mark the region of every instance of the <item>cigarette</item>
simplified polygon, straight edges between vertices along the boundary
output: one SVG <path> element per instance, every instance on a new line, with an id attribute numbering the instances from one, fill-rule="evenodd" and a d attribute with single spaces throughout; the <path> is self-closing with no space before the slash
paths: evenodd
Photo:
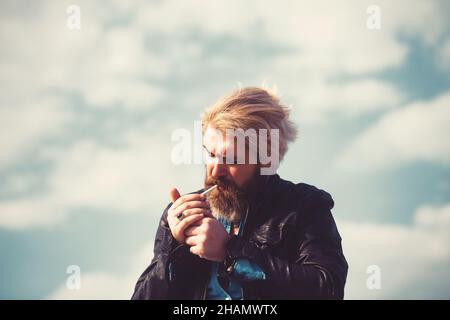
<path id="1" fill-rule="evenodd" d="M 201 193 L 201 195 L 205 196 L 213 190 L 219 186 L 215 185 L 211 187 Z"/>

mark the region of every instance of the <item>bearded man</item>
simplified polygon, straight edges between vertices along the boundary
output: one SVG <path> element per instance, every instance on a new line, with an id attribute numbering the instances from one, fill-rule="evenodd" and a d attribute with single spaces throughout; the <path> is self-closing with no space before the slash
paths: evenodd
<path id="1" fill-rule="evenodd" d="M 219 300 L 276 299 L 343 299 L 348 266 L 341 247 L 341 239 L 331 212 L 334 203 L 329 193 L 304 183 L 294 183 L 281 179 L 276 171 L 288 148 L 288 143 L 295 140 L 297 132 L 295 126 L 289 119 L 289 110 L 282 104 L 277 96 L 265 89 L 251 87 L 240 89 L 220 99 L 204 112 L 202 119 L 203 145 L 207 155 L 205 185 L 203 189 L 183 196 L 175 188 L 170 191 L 171 202 L 163 212 L 155 239 L 153 260 L 138 280 L 132 299 L 198 299 Z M 238 143 L 243 136 L 244 143 Z"/>

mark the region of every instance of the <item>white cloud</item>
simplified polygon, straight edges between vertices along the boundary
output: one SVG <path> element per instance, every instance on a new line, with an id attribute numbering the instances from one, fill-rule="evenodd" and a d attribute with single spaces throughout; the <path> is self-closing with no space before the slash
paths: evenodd
<path id="1" fill-rule="evenodd" d="M 366 10 L 367 6 L 359 1 L 332 4 L 319 1 L 313 4 L 301 2 L 297 2 L 292 6 L 285 6 L 279 9 L 279 17 L 288 16 L 292 19 L 284 19 L 280 26 L 279 19 L 274 19 L 271 13 L 272 8 L 266 7 L 269 24 L 268 28 L 272 38 L 277 40 L 282 39 L 284 43 L 294 45 L 298 50 L 298 54 L 286 62 L 298 72 L 306 70 L 310 73 L 319 72 L 326 77 L 341 72 L 358 75 L 379 70 L 398 65 L 404 61 L 407 51 L 407 47 L 396 40 L 394 32 L 380 32 L 368 30 L 366 26 Z"/>
<path id="2" fill-rule="evenodd" d="M 335 119 L 336 115 L 351 118 L 397 107 L 403 99 L 402 94 L 393 86 L 385 82 L 372 79 L 363 79 L 336 84 L 323 83 L 319 81 L 306 83 L 301 86 L 302 90 L 296 94 L 297 98 L 297 103 L 295 107 L 295 114 L 304 122 L 306 121 L 311 122 L 323 120 L 327 116 Z"/>
<path id="3" fill-rule="evenodd" d="M 409 226 L 345 222 L 339 223 L 339 229 L 343 240 L 344 252 L 349 264 L 349 274 L 346 289 L 346 299 L 411 299 L 444 298 L 450 296 L 449 283 L 445 275 L 450 265 L 450 238 L 448 231 L 450 224 L 450 205 L 441 207 L 433 207 L 427 206 L 418 209 L 415 216 L 414 224 Z M 369 290 L 365 284 L 369 275 L 366 271 L 369 265 L 378 265 L 381 270 L 381 290 Z"/>
<path id="4" fill-rule="evenodd" d="M 117 103 L 132 110 L 147 110 L 154 106 L 156 101 L 164 95 L 162 89 L 149 83 L 145 78 L 161 79 L 168 72 L 168 61 L 162 57 L 158 57 L 146 48 L 144 34 L 135 28 L 127 27 L 115 27 L 105 32 L 99 40 L 102 46 L 93 54 L 86 56 L 83 71 L 73 70 L 77 81 L 72 84 L 75 89 L 82 90 L 89 105 L 100 107 L 110 107 Z"/>
<path id="5" fill-rule="evenodd" d="M 16 160 L 25 152 L 29 151 L 38 144 L 43 142 L 43 139 L 56 136 L 61 133 L 69 122 L 72 116 L 67 104 L 63 99 L 48 97 L 41 98 L 37 97 L 35 100 L 31 100 L 19 105 L 8 105 L 0 107 L 0 167 L 7 165 Z"/>
<path id="6" fill-rule="evenodd" d="M 70 290 L 64 282 L 50 294 L 46 299 L 67 300 L 74 299 L 78 300 L 83 299 L 89 300 L 96 299 L 118 299 L 129 300 L 134 292 L 134 287 L 139 277 L 151 261 L 153 248 L 153 243 L 149 243 L 135 253 L 131 260 L 130 269 L 124 274 L 112 274 L 100 271 L 96 272 L 91 272 L 84 274 L 81 269 L 81 286 L 79 290 Z"/>
<path id="7" fill-rule="evenodd" d="M 219 35 L 231 35 L 243 39 L 249 39 L 257 29 L 260 36 L 267 35 L 269 40 L 298 50 L 295 59 L 288 60 L 290 67 L 313 70 L 317 72 L 333 73 L 340 72 L 359 74 L 381 70 L 387 67 L 397 66 L 406 58 L 407 47 L 397 39 L 398 33 L 409 34 L 425 39 L 426 43 L 433 44 L 446 29 L 446 16 L 438 2 L 410 1 L 402 1 L 398 2 L 382 1 L 377 2 L 382 11 L 382 31 L 371 31 L 366 28 L 367 7 L 373 3 L 369 1 L 347 1 L 343 3 L 332 3 L 328 1 L 286 1 L 275 4 L 270 1 L 247 1 L 244 8 L 241 1 L 233 1 L 207 2 L 195 0 L 181 3 L 174 1 L 164 1 L 138 11 L 137 22 L 141 29 L 158 30 L 168 35 L 176 33 L 180 30 L 201 29 L 207 34 L 214 36 Z M 429 19 L 430 23 L 423 19 L 417 19 L 418 16 Z"/>
<path id="8" fill-rule="evenodd" d="M 90 105 L 107 108 L 113 106 L 116 104 L 120 105 L 126 108 L 131 107 L 137 111 L 148 111 L 155 106 L 155 102 L 162 97 L 162 92 L 158 89 L 148 84 L 138 81 L 130 81 L 126 82 L 116 81 L 107 81 L 109 82 L 101 83 L 97 86 L 93 85 L 85 90 L 87 101 Z"/>
<path id="9" fill-rule="evenodd" d="M 15 230 L 23 230 L 30 227 L 39 227 L 51 225 L 54 225 L 61 221 L 66 217 L 66 213 L 59 203 L 59 201 L 54 201 L 52 198 L 39 196 L 37 197 L 27 197 L 18 199 L 6 200 L 0 202 L 0 227 Z"/>
<path id="10" fill-rule="evenodd" d="M 450 204 L 442 207 L 429 206 L 425 206 L 420 208 L 417 213 L 415 217 L 415 223 L 424 227 L 439 228 L 445 230 L 450 224 Z"/>
<path id="11" fill-rule="evenodd" d="M 393 2 L 387 0 L 383 1 L 377 1 L 377 5 L 379 5 L 382 11 L 382 28 L 390 33 L 394 32 L 401 36 L 418 37 L 423 41 L 425 45 L 432 46 L 438 44 L 446 30 L 448 24 L 447 13 L 449 8 L 447 2 L 443 1 L 423 1 L 419 0 L 415 1 L 402 0 Z M 419 15 L 421 18 L 417 19 Z"/>
<path id="12" fill-rule="evenodd" d="M 446 93 L 430 101 L 413 103 L 385 115 L 372 126 L 361 133 L 349 146 L 338 159 L 337 167 L 351 172 L 356 172 L 372 170 L 394 166 L 413 161 L 426 161 L 446 164 L 450 164 L 450 128 L 449 124 L 450 118 L 450 93 Z"/>
<path id="13" fill-rule="evenodd" d="M 124 5 L 117 1 L 107 5 L 85 1 L 78 2 L 82 12 L 81 31 L 70 31 L 65 25 L 67 3 L 46 2 L 37 11 L 33 19 L 26 15 L 2 17 L 0 37 L 4 50 L 0 67 L 3 83 L 15 89 L 10 92 L 27 92 L 31 94 L 35 91 L 54 87 L 81 93 L 90 106 L 109 107 L 119 104 L 132 110 L 149 108 L 165 92 L 160 87 L 149 83 L 148 79 L 159 80 L 166 79 L 173 64 L 182 69 L 191 63 L 190 58 L 200 56 L 196 41 L 180 43 L 178 36 L 187 31 L 201 30 L 206 36 L 228 35 L 246 41 L 255 37 L 255 30 L 274 43 L 292 48 L 294 52 L 268 64 L 265 68 L 275 74 L 292 72 L 296 78 L 291 86 L 294 93 L 303 82 L 299 78 L 318 77 L 322 83 L 327 83 L 329 77 L 342 73 L 359 75 L 401 65 L 406 57 L 409 47 L 398 39 L 399 33 L 416 35 L 431 45 L 441 36 L 446 26 L 446 18 L 439 2 L 409 1 L 396 2 L 382 1 L 378 3 L 382 11 L 382 31 L 371 31 L 366 28 L 368 2 L 350 1 L 344 3 L 289 1 L 276 5 L 268 1 L 247 2 L 243 8 L 241 1 L 224 1 L 212 3 L 194 0 L 181 3 L 174 1 L 151 3 L 145 1 Z M 22 35 L 32 35 L 38 42 L 31 51 L 29 38 Z M 156 54 L 153 48 L 167 48 L 164 53 Z M 153 42 L 158 38 L 164 39 L 163 47 Z M 315 87 L 299 87 L 305 92 Z M 358 94 L 354 93 L 352 101 L 357 100 Z M 188 48 L 195 48 L 192 56 Z M 190 67 L 191 71 L 195 74 L 195 67 Z M 115 23 L 114 18 L 123 22 Z"/>
<path id="14" fill-rule="evenodd" d="M 109 22 L 97 12 L 105 9 L 89 2 L 78 3 L 82 11 L 81 29 L 77 31 L 69 30 L 66 26 L 66 4 L 49 2 L 39 9 L 34 18 L 30 20 L 26 15 L 5 18 L 1 23 L 0 41 L 5 48 L 0 65 L 0 82 L 12 90 L 6 90 L 1 94 L 19 96 L 26 94 L 33 98 L 38 92 L 56 88 L 69 92 L 80 93 L 91 107 L 113 107 L 117 104 L 132 110 L 149 109 L 162 94 L 162 89 L 148 81 L 161 79 L 167 72 L 168 62 L 164 57 L 153 54 L 145 45 L 144 33 L 136 28 L 123 26 L 105 27 Z M 32 46 L 31 38 L 37 39 L 36 44 Z"/>

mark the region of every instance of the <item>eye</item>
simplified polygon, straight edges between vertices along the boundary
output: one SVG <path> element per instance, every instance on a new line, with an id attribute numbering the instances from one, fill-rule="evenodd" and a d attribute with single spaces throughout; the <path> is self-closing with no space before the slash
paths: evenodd
<path id="1" fill-rule="evenodd" d="M 223 163 L 230 165 L 236 165 L 240 164 L 238 162 L 238 158 L 236 158 L 228 159 L 227 157 L 223 157 L 222 162 L 223 160 Z"/>
<path id="2" fill-rule="evenodd" d="M 206 150 L 204 150 L 204 159 L 207 164 L 213 163 L 214 162 L 214 158 L 215 158 L 214 154 Z"/>

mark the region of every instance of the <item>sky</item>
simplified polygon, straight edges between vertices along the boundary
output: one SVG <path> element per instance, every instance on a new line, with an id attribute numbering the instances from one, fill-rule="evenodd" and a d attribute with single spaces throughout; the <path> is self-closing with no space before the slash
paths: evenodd
<path id="1" fill-rule="evenodd" d="M 168 191 L 175 185 L 183 194 L 202 188 L 205 168 L 200 164 L 174 164 L 171 157 L 175 143 L 171 135 L 178 129 L 190 130 L 195 145 L 194 127 L 205 107 L 231 91 L 247 86 L 264 86 L 277 91 L 283 103 L 291 109 L 291 118 L 299 127 L 299 138 L 291 144 L 278 172 L 283 179 L 311 184 L 330 193 L 335 201 L 334 213 L 349 266 L 345 299 L 450 299 L 450 234 L 450 4 L 446 1 L 276 1 L 135 1 L 0 1 L 0 299 L 130 299 L 136 280 L 152 259 L 153 241 L 160 216 L 169 201 Z M 78 288 L 71 286 L 73 265 L 81 276 Z M 73 4 L 80 11 L 79 29 L 73 27 Z"/>

